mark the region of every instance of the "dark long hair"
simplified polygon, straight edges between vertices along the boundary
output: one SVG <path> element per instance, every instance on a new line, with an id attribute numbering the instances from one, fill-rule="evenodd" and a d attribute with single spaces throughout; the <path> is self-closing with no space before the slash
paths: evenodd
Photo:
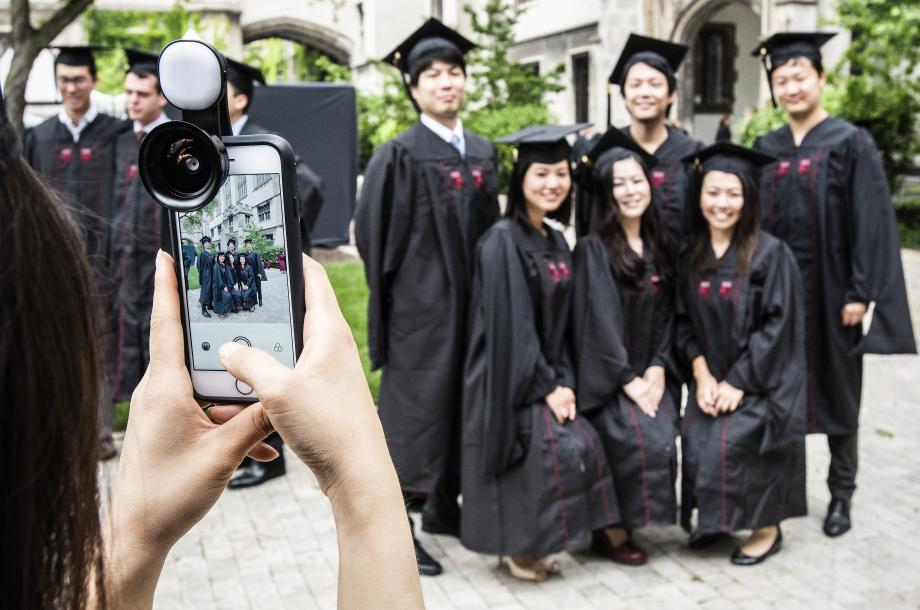
<path id="1" fill-rule="evenodd" d="M 615 278 L 621 283 L 637 285 L 641 284 L 646 272 L 646 259 L 631 249 L 621 224 L 619 208 L 613 194 L 613 170 L 615 163 L 628 159 L 634 159 L 641 168 L 652 192 L 647 164 L 636 154 L 624 149 L 617 149 L 623 153 L 601 157 L 594 175 L 592 195 L 595 199 L 594 205 L 606 206 L 607 212 L 597 231 L 607 251 L 609 262 Z M 669 279 L 673 277 L 673 267 L 670 254 L 664 242 L 664 237 L 659 214 L 652 201 L 641 217 L 640 233 L 643 243 L 651 248 L 652 258 L 659 274 Z"/>
<path id="2" fill-rule="evenodd" d="M 758 186 L 755 177 L 745 171 L 733 174 L 738 176 L 742 186 L 743 204 L 740 219 L 734 228 L 731 244 L 737 250 L 739 274 L 744 274 L 749 266 L 758 242 L 760 226 L 759 215 L 759 201 Z M 702 186 L 704 176 L 703 172 L 695 172 L 692 184 L 692 189 L 688 213 L 689 251 L 689 263 L 692 270 L 701 271 L 706 268 L 707 248 L 710 242 L 709 227 L 700 207 Z"/>
<path id="3" fill-rule="evenodd" d="M 0 304 L 0 420 L 0 538 L 4 546 L 0 558 L 0 608 L 83 608 L 89 605 L 91 588 L 96 602 L 105 606 L 96 466 L 100 453 L 99 428 L 99 400 L 100 390 L 97 331 L 91 303 L 96 302 L 82 237 L 72 214 L 58 198 L 47 191 L 24 161 L 17 159 L 0 178 L 0 240 L 4 245 L 0 279 L 4 288 Z"/>
<path id="4" fill-rule="evenodd" d="M 532 229 L 533 225 L 527 212 L 527 203 L 523 191 L 523 180 L 526 173 L 534 162 L 515 162 L 509 182 L 507 204 L 504 215 L 521 223 L 525 228 Z M 570 223 L 572 212 L 572 192 L 574 188 L 574 178 L 571 167 L 568 168 L 572 179 L 567 195 L 559 207 L 555 210 L 546 214 L 546 218 L 552 219 L 566 226 Z"/>

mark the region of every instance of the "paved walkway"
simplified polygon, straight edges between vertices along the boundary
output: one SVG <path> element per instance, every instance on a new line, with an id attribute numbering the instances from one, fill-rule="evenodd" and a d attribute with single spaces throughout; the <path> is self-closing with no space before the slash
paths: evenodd
<path id="1" fill-rule="evenodd" d="M 828 496 L 824 482 L 828 459 L 824 436 L 808 437 L 808 487 L 810 516 L 784 523 L 784 551 L 760 567 L 742 568 L 728 564 L 731 544 L 699 554 L 686 550 L 686 537 L 678 527 L 638 531 L 638 537 L 650 551 L 650 563 L 638 568 L 621 567 L 586 554 L 560 555 L 564 576 L 536 585 L 514 581 L 497 567 L 497 559 L 468 552 L 452 537 L 419 535 L 424 544 L 446 567 L 443 576 L 422 579 L 428 608 L 540 608 L 573 610 L 581 608 L 811 608 L 920 608 L 920 359 L 913 357 L 866 358 L 859 486 L 853 508 L 854 530 L 834 541 L 821 534 L 821 524 Z M 176 546 L 168 558 L 156 597 L 157 609 L 331 608 L 335 607 L 337 548 L 330 508 L 307 469 L 288 453 L 289 475 L 254 489 L 224 494 L 213 511 Z M 905 257 L 911 291 L 915 328 L 920 329 L 920 252 L 906 252 Z"/>

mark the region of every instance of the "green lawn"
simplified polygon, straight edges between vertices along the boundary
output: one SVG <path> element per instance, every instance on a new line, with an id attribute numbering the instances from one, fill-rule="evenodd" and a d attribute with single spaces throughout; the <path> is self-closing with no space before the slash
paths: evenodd
<path id="1" fill-rule="evenodd" d="M 324 265 L 344 315 L 351 329 L 359 349 L 360 355 L 372 394 L 376 402 L 379 393 L 380 371 L 371 372 L 367 336 L 367 311 L 368 291 L 364 275 L 362 262 L 358 261 L 328 263 Z"/>
<path id="2" fill-rule="evenodd" d="M 372 394 L 376 402 L 379 392 L 380 372 L 371 372 L 367 341 L 367 309 L 368 291 L 364 277 L 363 267 L 360 261 L 328 263 L 324 265 L 337 296 L 339 304 L 357 342 L 362 362 Z M 115 406 L 115 430 L 124 430 L 127 424 L 129 405 L 126 401 Z M 191 267 L 189 274 L 189 289 L 199 288 L 197 268 Z"/>
<path id="3" fill-rule="evenodd" d="M 196 266 L 193 265 L 189 270 L 188 277 L 188 290 L 200 289 L 199 273 Z"/>
<path id="4" fill-rule="evenodd" d="M 920 184 L 914 183 L 908 183 L 903 186 L 895 197 L 895 208 L 902 247 L 920 249 Z"/>

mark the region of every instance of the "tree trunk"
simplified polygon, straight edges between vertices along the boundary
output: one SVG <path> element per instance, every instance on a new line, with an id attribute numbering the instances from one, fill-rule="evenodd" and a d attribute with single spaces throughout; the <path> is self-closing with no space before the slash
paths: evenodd
<path id="1" fill-rule="evenodd" d="M 23 116 L 25 108 L 25 90 L 31 68 L 39 52 L 53 41 L 63 29 L 77 18 L 92 4 L 93 0 L 67 0 L 36 29 L 31 25 L 29 0 L 12 0 L 10 4 L 11 23 L 12 29 L 9 42 L 13 50 L 13 58 L 3 91 L 5 102 L 10 119 L 19 133 L 23 133 Z"/>

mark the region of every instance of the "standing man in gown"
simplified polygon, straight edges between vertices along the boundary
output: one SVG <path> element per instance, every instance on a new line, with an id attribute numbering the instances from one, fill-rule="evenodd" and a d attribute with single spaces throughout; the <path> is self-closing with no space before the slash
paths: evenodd
<path id="1" fill-rule="evenodd" d="M 609 78 L 609 84 L 620 88 L 630 120 L 629 125 L 623 128 L 645 151 L 655 157 L 657 163 L 650 173 L 653 191 L 653 203 L 657 209 L 665 230 L 667 246 L 675 257 L 685 241 L 686 229 L 685 209 L 690 190 L 689 175 L 681 159 L 703 148 L 702 143 L 689 137 L 683 130 L 668 125 L 668 115 L 677 95 L 676 73 L 688 50 L 686 46 L 631 33 Z M 598 210 L 589 204 L 586 197 L 580 197 L 576 216 L 577 232 L 579 236 L 588 234 L 599 225 L 606 210 Z"/>
<path id="2" fill-rule="evenodd" d="M 826 535 L 836 537 L 850 530 L 850 501 L 855 490 L 863 354 L 916 353 L 904 279 L 894 209 L 879 152 L 868 132 L 827 113 L 820 101 L 826 81 L 819 47 L 834 35 L 825 33 L 782 33 L 771 37 L 756 47 L 754 54 L 762 56 L 774 100 L 789 113 L 789 123 L 757 140 L 754 147 L 778 157 L 778 161 L 765 169 L 761 182 L 764 229 L 785 241 L 792 250 L 803 275 L 805 298 L 808 432 L 827 434 L 831 458 L 827 482 L 831 498 L 823 528 Z M 871 302 L 876 306 L 866 335 L 862 323 Z"/>
<path id="3" fill-rule="evenodd" d="M 499 216 L 496 155 L 492 144 L 464 128 L 458 116 L 463 103 L 466 77 L 465 55 L 474 44 L 433 18 L 428 20 L 385 59 L 403 72 L 405 85 L 421 117 L 418 123 L 378 149 L 369 162 L 355 217 L 355 232 L 370 291 L 368 318 L 370 353 L 374 369 L 383 369 L 378 409 L 404 493 L 411 504 L 425 498 L 422 519 L 423 531 L 459 535 L 459 447 L 463 363 L 470 284 L 477 240 Z M 442 567 L 415 542 L 420 573 L 430 575 L 440 574 Z"/>
<path id="4" fill-rule="evenodd" d="M 130 65 L 124 83 L 126 108 L 131 127 L 121 132 L 115 142 L 116 170 L 113 195 L 114 217 L 112 247 L 118 280 L 117 351 L 114 384 L 116 401 L 128 401 L 143 376 L 149 361 L 149 340 L 153 293 L 152 288 L 158 249 L 168 247 L 168 213 L 149 194 L 141 182 L 138 170 L 138 154 L 140 145 L 147 133 L 169 120 L 164 111 L 167 102 L 159 86 L 156 55 L 130 49 L 125 51 Z"/>
<path id="5" fill-rule="evenodd" d="M 104 333 L 106 351 L 102 359 L 105 378 L 100 398 L 101 428 L 100 433 L 100 458 L 109 460 L 117 453 L 112 439 L 114 338 L 117 324 L 114 314 L 115 288 L 110 239 L 113 216 L 112 194 L 115 170 L 114 143 L 118 134 L 127 127 L 125 122 L 100 112 L 91 103 L 91 94 L 97 83 L 96 64 L 90 47 L 59 47 L 54 64 L 54 77 L 63 104 L 58 114 L 26 132 L 24 144 L 24 157 L 34 170 L 78 207 L 80 211 L 87 251 L 93 269 L 100 331 Z"/>

